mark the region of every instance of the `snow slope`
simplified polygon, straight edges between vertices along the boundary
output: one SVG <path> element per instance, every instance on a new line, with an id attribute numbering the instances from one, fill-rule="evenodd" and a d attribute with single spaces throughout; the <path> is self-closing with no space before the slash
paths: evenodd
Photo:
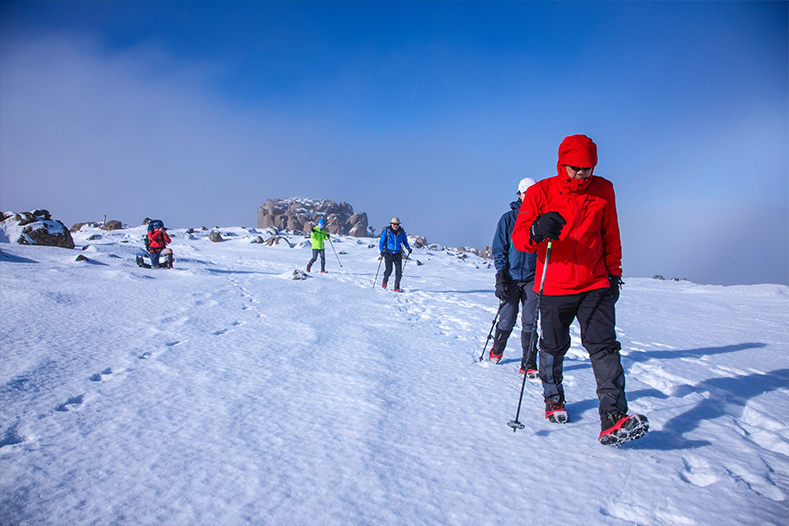
<path id="1" fill-rule="evenodd" d="M 777 285 L 721 287 L 626 277 L 617 315 L 631 409 L 649 415 L 652 430 L 646 437 L 618 448 L 600 446 L 593 377 L 575 325 L 565 371 L 570 423 L 563 427 L 544 421 L 540 384 L 527 383 L 520 420 L 527 427 L 515 433 L 505 424 L 514 418 L 520 390 L 519 343 L 515 332 L 500 365 L 477 361 L 496 312 L 493 269 L 475 255 L 461 260 L 454 251 L 418 249 L 405 267 L 404 295 L 372 286 L 378 265 L 377 240 L 337 237 L 327 251 L 328 274 L 311 273 L 306 281 L 290 280 L 294 269 L 303 269 L 312 253 L 302 237 L 288 237 L 289 246 L 252 244 L 253 237 L 270 235 L 241 228 L 221 229 L 226 242 L 210 243 L 205 232 L 171 231 L 176 259 L 174 270 L 141 270 L 133 258 L 141 252 L 143 227 L 110 232 L 86 228 L 73 236 L 83 251 L 0 243 L 0 523 L 32 525 L 246 525 L 499 525 L 503 524 L 626 525 L 788 524 L 789 509 L 789 287 Z M 79 253 L 91 261 L 74 261 Z"/>

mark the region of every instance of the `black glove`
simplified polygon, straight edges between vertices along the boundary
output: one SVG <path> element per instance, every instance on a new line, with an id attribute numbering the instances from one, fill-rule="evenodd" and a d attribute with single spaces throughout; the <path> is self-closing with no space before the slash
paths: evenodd
<path id="1" fill-rule="evenodd" d="M 614 298 L 614 304 L 618 301 L 620 294 L 620 289 L 624 283 L 620 277 L 615 275 L 609 274 L 609 285 L 611 293 Z"/>
<path id="2" fill-rule="evenodd" d="M 566 225 L 566 220 L 557 212 L 551 211 L 537 218 L 532 224 L 530 230 L 530 238 L 536 243 L 540 243 L 546 239 L 556 240 L 560 237 L 563 226 Z"/>
<path id="3" fill-rule="evenodd" d="M 412 252 L 412 249 L 410 248 L 407 249 L 408 251 L 409 256 Z"/>
<path id="4" fill-rule="evenodd" d="M 509 284 L 509 280 L 506 275 L 504 271 L 496 273 L 496 277 L 495 296 L 501 300 L 505 300 L 507 293 L 507 289 Z"/>

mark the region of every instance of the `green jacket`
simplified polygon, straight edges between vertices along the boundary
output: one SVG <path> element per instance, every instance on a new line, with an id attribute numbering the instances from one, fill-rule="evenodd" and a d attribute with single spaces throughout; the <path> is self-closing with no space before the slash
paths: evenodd
<path id="1" fill-rule="evenodd" d="M 312 244 L 312 248 L 321 250 L 325 248 L 324 247 L 325 240 L 329 238 L 329 234 L 318 226 L 316 225 L 313 229 L 311 233 Z"/>

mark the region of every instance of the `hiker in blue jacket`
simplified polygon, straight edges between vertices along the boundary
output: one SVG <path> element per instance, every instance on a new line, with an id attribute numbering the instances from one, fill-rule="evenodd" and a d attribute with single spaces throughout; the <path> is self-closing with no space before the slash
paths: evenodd
<path id="1" fill-rule="evenodd" d="M 385 228 L 381 235 L 379 243 L 379 250 L 385 262 L 385 271 L 383 276 L 382 287 L 387 288 L 389 278 L 392 272 L 393 265 L 395 269 L 395 281 L 394 292 L 401 292 L 400 285 L 402 274 L 402 249 L 404 246 L 410 256 L 412 250 L 408 243 L 406 232 L 400 226 L 400 221 L 398 217 L 393 217 L 389 226 Z"/>
<path id="2" fill-rule="evenodd" d="M 492 250 L 496 272 L 496 282 L 495 295 L 501 301 L 500 318 L 496 328 L 494 343 L 489 353 L 490 360 L 497 363 L 501 360 L 508 339 L 515 324 L 520 305 L 521 313 L 521 332 L 522 358 L 520 372 L 533 380 L 538 380 L 536 344 L 538 335 L 534 335 L 535 346 L 530 346 L 532 328 L 536 311 L 537 293 L 533 290 L 536 264 L 536 253 L 521 252 L 513 246 L 512 235 L 522 200 L 528 187 L 536 183 L 532 178 L 523 178 L 518 185 L 518 200 L 510 203 L 510 210 L 500 218 L 492 244 Z"/>

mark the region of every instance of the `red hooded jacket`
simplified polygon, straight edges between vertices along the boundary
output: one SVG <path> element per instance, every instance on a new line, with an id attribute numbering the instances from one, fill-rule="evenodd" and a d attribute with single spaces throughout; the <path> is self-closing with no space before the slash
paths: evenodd
<path id="1" fill-rule="evenodd" d="M 565 138 L 559 150 L 558 175 L 538 182 L 528 189 L 520 209 L 512 237 L 515 248 L 527 252 L 537 252 L 538 257 L 534 289 L 539 292 L 548 241 L 535 244 L 530 237 L 530 226 L 540 216 L 551 211 L 557 212 L 567 221 L 558 240 L 553 242 L 543 292 L 548 295 L 567 295 L 609 287 L 609 274 L 621 276 L 621 245 L 613 186 L 610 181 L 593 175 L 586 179 L 573 179 L 568 176 L 564 166 L 594 167 L 597 163 L 596 146 L 587 136 L 577 135 Z"/>
<path id="2" fill-rule="evenodd" d="M 147 234 L 149 242 L 149 249 L 153 251 L 160 251 L 166 247 L 166 244 L 171 243 L 171 239 L 164 229 L 158 229 L 154 231 Z"/>

